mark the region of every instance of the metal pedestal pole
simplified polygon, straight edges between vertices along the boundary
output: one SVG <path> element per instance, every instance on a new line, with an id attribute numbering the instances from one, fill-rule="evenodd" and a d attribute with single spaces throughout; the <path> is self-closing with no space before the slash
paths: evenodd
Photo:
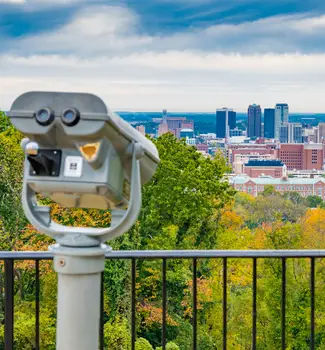
<path id="1" fill-rule="evenodd" d="M 100 289 L 101 273 L 104 269 L 106 246 L 87 248 L 73 248 L 54 245 L 49 248 L 54 254 L 54 268 L 58 275 L 57 327 L 56 342 L 56 350 L 98 350 L 100 311 Z"/>

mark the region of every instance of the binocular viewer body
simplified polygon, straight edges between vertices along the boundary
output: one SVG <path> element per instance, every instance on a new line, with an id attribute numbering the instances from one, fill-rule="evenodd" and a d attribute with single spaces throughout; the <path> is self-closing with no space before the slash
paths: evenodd
<path id="1" fill-rule="evenodd" d="M 128 204 L 130 193 L 130 187 L 132 148 L 133 143 L 141 144 L 142 154 L 139 154 L 141 185 L 149 181 L 157 166 L 159 158 L 156 148 L 150 141 L 117 115 L 109 111 L 103 101 L 95 95 L 80 93 L 39 92 L 28 92 L 17 98 L 13 104 L 9 113 L 12 122 L 28 139 L 23 146 L 26 154 L 25 167 L 25 182 L 36 192 L 44 194 L 64 207 L 78 207 L 104 209 L 123 208 Z"/>
<path id="2" fill-rule="evenodd" d="M 141 206 L 141 186 L 151 179 L 159 162 L 158 152 L 153 143 L 117 115 L 111 112 L 100 98 L 92 94 L 52 92 L 27 92 L 15 100 L 8 115 L 16 128 L 27 137 L 21 141 L 25 156 L 22 202 L 25 213 L 30 222 L 40 231 L 54 237 L 62 246 L 94 246 L 120 235 L 129 229 L 137 219 Z M 49 207 L 39 205 L 36 193 L 50 198 L 64 207 L 111 209 L 112 217 L 111 228 L 68 227 L 52 221 Z"/>

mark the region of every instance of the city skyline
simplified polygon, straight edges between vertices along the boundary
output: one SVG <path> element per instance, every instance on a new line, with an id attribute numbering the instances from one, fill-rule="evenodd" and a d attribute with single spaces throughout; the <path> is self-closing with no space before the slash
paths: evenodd
<path id="1" fill-rule="evenodd" d="M 325 87 L 325 47 L 323 41 L 323 32 L 325 28 L 325 3 L 315 0 L 298 4 L 290 0 L 257 2 L 252 0 L 235 1 L 191 0 L 154 0 L 146 3 L 126 0 L 107 1 L 63 0 L 44 1 L 36 0 L 0 0 L 0 69 L 1 73 L 0 96 L 0 109 L 8 110 L 15 97 L 25 91 L 34 90 L 85 91 L 100 95 L 113 110 L 158 111 L 164 108 L 178 112 L 213 112 L 217 106 L 227 105 L 238 111 L 244 111 L 250 102 L 257 101 L 263 108 L 285 100 L 295 113 L 322 113 L 325 109 L 323 94 Z"/>

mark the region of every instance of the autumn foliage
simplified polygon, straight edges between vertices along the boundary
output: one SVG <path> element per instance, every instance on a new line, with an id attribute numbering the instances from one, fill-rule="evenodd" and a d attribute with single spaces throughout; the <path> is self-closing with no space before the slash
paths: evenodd
<path id="1" fill-rule="evenodd" d="M 110 242 L 113 249 L 323 249 L 325 245 L 325 210 L 322 202 L 315 198 L 303 199 L 297 194 L 279 194 L 271 187 L 256 198 L 243 193 L 235 193 L 224 178 L 224 174 L 229 170 L 221 155 L 213 159 L 205 158 L 182 141 L 178 141 L 169 133 L 155 140 L 161 158 L 161 162 L 154 177 L 143 189 L 143 206 L 138 220 L 131 230 L 121 237 Z M 23 155 L 19 145 L 21 136 L 10 124 L 5 116 L 0 114 L 0 242 L 2 250 L 46 250 L 53 241 L 35 230 L 25 219 L 20 203 Z M 167 350 L 186 350 L 191 349 L 193 309 L 193 262 L 186 259 L 169 259 L 167 263 Z M 104 273 L 104 324 L 105 345 L 112 350 L 129 350 L 131 346 L 130 329 L 130 272 L 131 266 L 129 260 L 107 260 Z M 198 259 L 196 281 L 197 289 L 198 343 L 202 350 L 222 349 L 223 259 Z M 136 349 L 160 349 L 161 343 L 162 309 L 162 260 L 138 260 L 136 267 L 136 318 L 137 340 Z M 227 291 L 228 309 L 228 349 L 251 349 L 252 259 L 228 259 Z M 258 349 L 281 349 L 280 309 L 281 305 L 281 262 L 275 259 L 259 259 L 257 265 L 257 331 Z M 287 259 L 287 337 L 288 349 L 309 349 L 309 321 L 310 303 L 309 280 L 310 262 L 306 260 Z M 34 304 L 35 282 L 33 261 L 15 262 L 15 345 L 17 349 L 34 349 Z M 55 349 L 56 291 L 56 277 L 52 270 L 50 262 L 41 262 L 41 349 Z M 65 209 L 40 196 L 39 201 L 51 206 L 52 219 L 66 225 L 105 227 L 110 225 L 110 211 L 78 209 Z M 321 296 L 325 279 L 323 262 L 319 259 L 316 264 L 316 316 L 316 347 L 325 349 L 325 304 Z M 0 339 L 3 339 L 3 326 L 0 326 Z"/>

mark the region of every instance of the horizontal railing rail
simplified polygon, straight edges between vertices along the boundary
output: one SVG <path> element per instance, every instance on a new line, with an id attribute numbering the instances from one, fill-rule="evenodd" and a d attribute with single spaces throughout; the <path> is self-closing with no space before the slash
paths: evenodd
<path id="1" fill-rule="evenodd" d="M 155 259 L 174 259 L 213 258 L 224 258 L 222 257 L 230 258 L 297 258 L 310 257 L 321 258 L 325 257 L 325 250 L 304 250 L 139 250 L 135 251 L 129 250 L 106 252 L 106 259 L 146 259 L 150 258 Z M 0 251 L 0 260 L 48 260 L 53 259 L 53 255 L 51 252 L 43 251 Z"/>
<path id="2" fill-rule="evenodd" d="M 168 292 L 166 283 L 167 267 L 167 259 L 192 259 L 192 265 L 192 327 L 193 331 L 192 340 L 192 349 L 197 350 L 197 313 L 198 309 L 197 290 L 197 263 L 199 259 L 209 259 L 218 258 L 222 260 L 222 323 L 223 349 L 227 350 L 227 333 L 228 311 L 227 289 L 228 279 L 228 259 L 237 258 L 252 259 L 252 315 L 251 348 L 256 350 L 257 344 L 257 263 L 258 259 L 276 258 L 281 260 L 281 349 L 286 349 L 286 313 L 287 291 L 287 259 L 294 258 L 307 258 L 310 262 L 310 349 L 315 349 L 315 258 L 325 258 L 325 250 L 199 250 L 177 250 L 163 251 L 144 250 L 140 251 L 111 251 L 106 254 L 106 259 L 131 259 L 131 338 L 132 350 L 135 350 L 136 334 L 136 263 L 138 259 L 161 259 L 162 265 L 162 349 L 166 349 L 167 301 Z M 40 264 L 40 260 L 52 260 L 54 255 L 50 252 L 1 251 L 0 260 L 4 261 L 4 292 L 5 308 L 4 323 L 5 327 L 4 350 L 12 350 L 14 345 L 14 261 L 28 260 L 35 261 L 35 349 L 40 350 Z M 104 349 L 103 319 L 104 301 L 103 282 L 102 278 L 101 305 L 100 350 Z"/>

